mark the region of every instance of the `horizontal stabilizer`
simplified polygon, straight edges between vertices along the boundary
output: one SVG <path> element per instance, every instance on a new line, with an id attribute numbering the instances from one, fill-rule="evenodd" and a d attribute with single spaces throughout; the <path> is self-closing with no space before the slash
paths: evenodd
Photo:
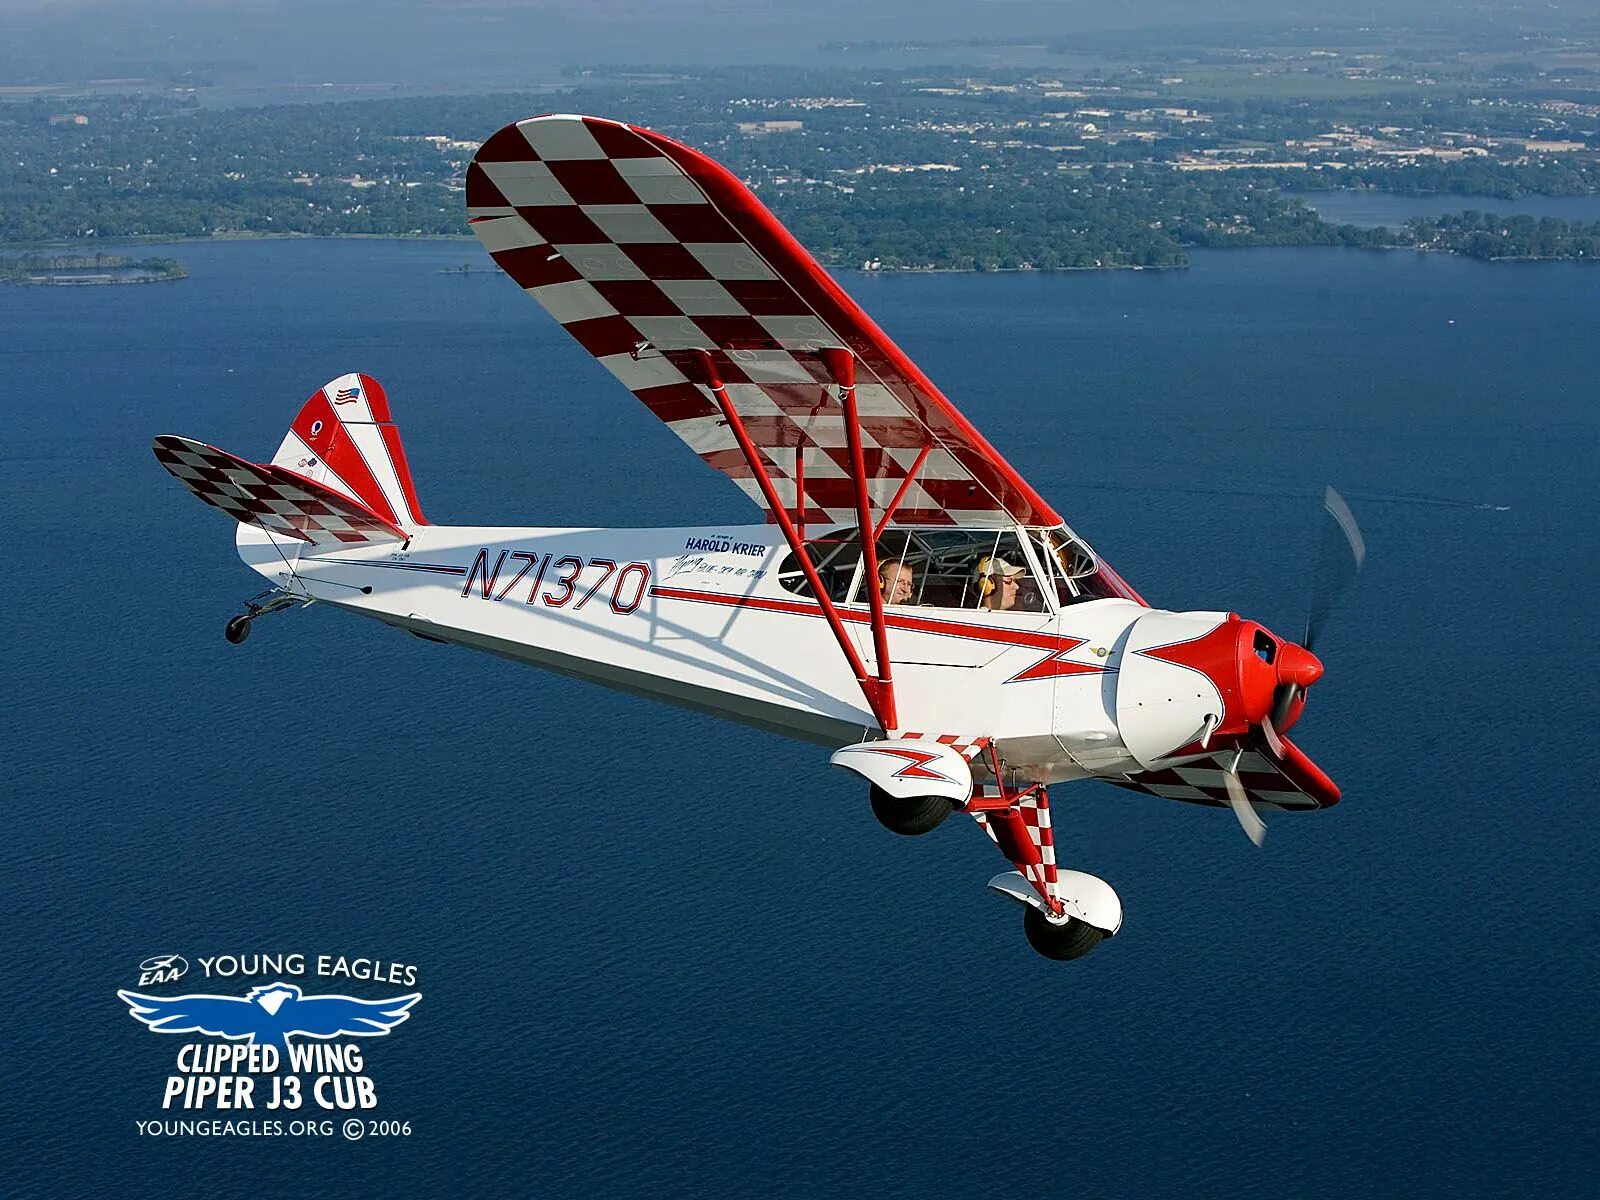
<path id="1" fill-rule="evenodd" d="M 280 466 L 253 463 L 204 443 L 172 435 L 155 437 L 152 450 L 163 467 L 203 501 L 222 510 L 241 523 L 252 524 L 274 534 L 325 547 L 406 541 L 410 535 L 360 502 Z"/>

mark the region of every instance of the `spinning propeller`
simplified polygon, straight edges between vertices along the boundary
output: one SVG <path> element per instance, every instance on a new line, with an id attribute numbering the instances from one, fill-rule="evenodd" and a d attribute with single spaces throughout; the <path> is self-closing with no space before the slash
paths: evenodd
<path id="1" fill-rule="evenodd" d="M 1274 691 L 1271 710 L 1260 722 L 1259 729 L 1273 755 L 1282 761 L 1287 755 L 1277 727 L 1286 725 L 1296 702 L 1321 675 L 1324 667 L 1311 651 L 1338 602 L 1365 560 L 1365 542 L 1350 508 L 1331 485 L 1325 491 L 1323 508 L 1332 518 L 1332 524 L 1323 524 L 1309 610 L 1301 645 L 1280 641 L 1275 657 L 1279 683 Z M 1260 847 L 1266 836 L 1266 825 L 1250 803 L 1237 769 L 1244 752 L 1238 750 L 1224 776 L 1230 807 L 1250 841 Z"/>

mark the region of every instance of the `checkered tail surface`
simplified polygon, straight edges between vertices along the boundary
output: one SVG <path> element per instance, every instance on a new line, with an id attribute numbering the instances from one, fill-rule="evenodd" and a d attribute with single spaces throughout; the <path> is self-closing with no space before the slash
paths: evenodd
<path id="1" fill-rule="evenodd" d="M 152 449 L 160 464 L 200 499 L 232 516 L 235 520 L 320 547 L 336 547 L 407 540 L 407 534 L 359 502 L 280 466 L 255 464 L 204 443 L 171 435 L 154 438 Z"/>

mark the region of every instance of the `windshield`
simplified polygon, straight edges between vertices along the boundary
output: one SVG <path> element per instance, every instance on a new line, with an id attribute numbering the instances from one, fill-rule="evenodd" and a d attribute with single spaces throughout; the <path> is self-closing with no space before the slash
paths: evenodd
<path id="1" fill-rule="evenodd" d="M 1035 550 L 1051 575 L 1051 583 L 1061 604 L 1066 605 L 1096 599 L 1116 597 L 1118 593 L 1101 575 L 1098 560 L 1088 546 L 1063 528 L 1047 529 L 1031 532 Z"/>

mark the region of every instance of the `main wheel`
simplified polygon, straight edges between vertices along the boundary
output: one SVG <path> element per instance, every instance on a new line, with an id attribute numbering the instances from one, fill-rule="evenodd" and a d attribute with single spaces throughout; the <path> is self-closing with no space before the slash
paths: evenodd
<path id="1" fill-rule="evenodd" d="M 251 618 L 245 615 L 241 615 L 230 619 L 225 627 L 225 637 L 228 642 L 235 645 L 241 644 L 249 635 L 251 627 Z"/>
<path id="2" fill-rule="evenodd" d="M 916 836 L 929 832 L 943 822 L 953 810 L 952 802 L 942 797 L 915 797 L 907 799 L 896 798 L 873 784 L 870 796 L 872 811 L 879 822 L 889 831 L 904 836 Z"/>
<path id="3" fill-rule="evenodd" d="M 1058 961 L 1068 961 L 1082 957 L 1094 949 L 1104 937 L 1103 931 L 1073 917 L 1059 923 L 1048 920 L 1042 912 L 1031 905 L 1026 905 L 1024 915 L 1024 931 L 1030 946 L 1043 957 Z"/>

